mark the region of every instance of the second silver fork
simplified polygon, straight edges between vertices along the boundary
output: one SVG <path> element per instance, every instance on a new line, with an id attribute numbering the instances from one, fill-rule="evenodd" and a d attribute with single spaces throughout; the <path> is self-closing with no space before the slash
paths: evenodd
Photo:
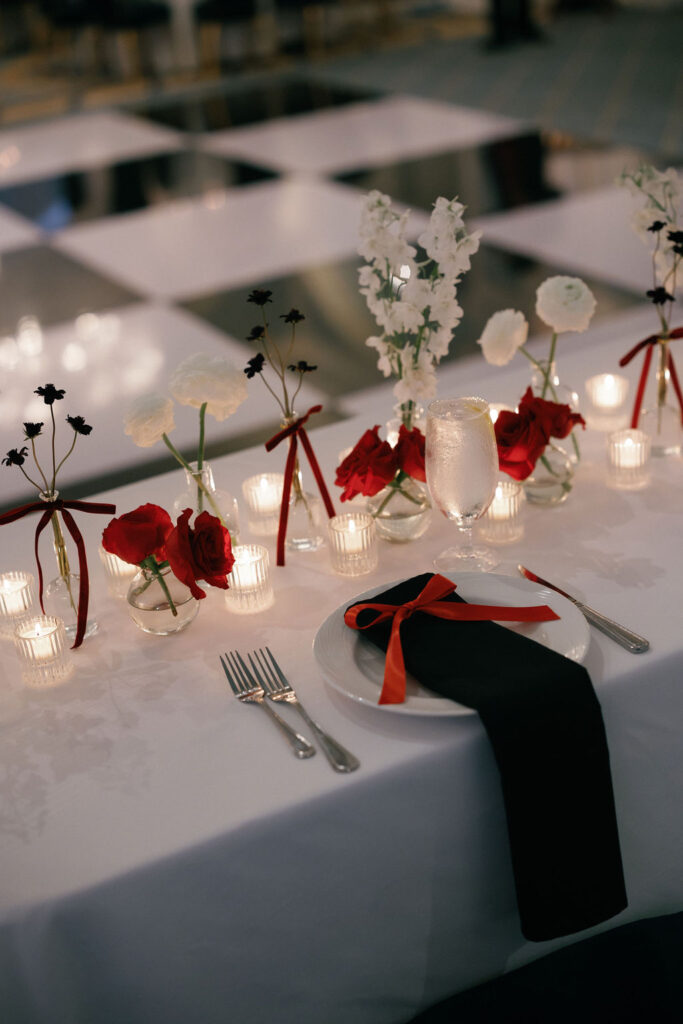
<path id="1" fill-rule="evenodd" d="M 283 701 L 295 707 L 312 731 L 322 750 L 335 771 L 346 773 L 356 770 L 360 764 L 358 759 L 320 727 L 308 714 L 300 702 L 295 692 L 282 672 L 270 650 L 267 646 L 264 650 L 254 651 L 254 658 L 249 654 L 249 659 L 253 672 L 272 701 Z"/>

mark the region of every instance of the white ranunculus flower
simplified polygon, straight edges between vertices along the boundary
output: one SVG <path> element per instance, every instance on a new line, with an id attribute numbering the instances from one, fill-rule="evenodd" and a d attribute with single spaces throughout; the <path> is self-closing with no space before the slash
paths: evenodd
<path id="1" fill-rule="evenodd" d="M 559 275 L 546 279 L 536 291 L 536 312 L 540 319 L 558 333 L 569 331 L 583 332 L 588 327 L 596 306 L 596 301 L 591 291 L 581 279 Z"/>
<path id="2" fill-rule="evenodd" d="M 182 362 L 173 373 L 170 380 L 170 391 L 179 403 L 197 408 L 207 403 L 206 412 L 220 422 L 234 413 L 239 406 L 247 397 L 248 393 L 245 374 L 223 356 L 213 356 L 203 353 L 195 353 Z"/>
<path id="3" fill-rule="evenodd" d="M 526 342 L 528 334 L 528 323 L 521 312 L 509 308 L 495 313 L 490 317 L 478 342 L 482 349 L 486 361 L 491 365 L 502 366 L 510 362 L 517 350 Z"/>
<path id="4" fill-rule="evenodd" d="M 131 403 L 124 416 L 124 433 L 130 436 L 135 444 L 140 447 L 151 447 L 161 439 L 163 434 L 168 434 L 175 428 L 173 401 L 168 397 L 159 393 L 150 393 L 140 397 Z"/>

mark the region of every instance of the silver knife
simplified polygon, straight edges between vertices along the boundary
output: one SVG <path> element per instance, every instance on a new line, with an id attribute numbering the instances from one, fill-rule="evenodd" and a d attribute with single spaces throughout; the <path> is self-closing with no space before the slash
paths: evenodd
<path id="1" fill-rule="evenodd" d="M 581 611 L 586 619 L 602 632 L 632 653 L 641 653 L 647 651 L 650 645 L 648 640 L 598 612 L 572 596 L 557 586 L 542 578 L 518 563 L 518 570 L 522 576 L 531 581 L 547 587 L 555 591 L 569 600 Z"/>

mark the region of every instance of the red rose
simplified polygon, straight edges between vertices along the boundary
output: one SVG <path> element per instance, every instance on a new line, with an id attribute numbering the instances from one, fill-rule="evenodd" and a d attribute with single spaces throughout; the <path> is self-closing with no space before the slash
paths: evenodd
<path id="1" fill-rule="evenodd" d="M 543 421 L 550 436 L 561 439 L 567 437 L 576 426 L 580 425 L 585 428 L 585 421 L 581 415 L 572 411 L 569 405 L 548 401 L 534 396 L 528 387 L 519 405 L 520 412 L 524 409 L 528 410 L 535 418 Z"/>
<path id="2" fill-rule="evenodd" d="M 166 560 L 165 542 L 173 527 L 169 514 L 159 506 L 152 504 L 145 504 L 130 512 L 112 520 L 103 531 L 102 544 L 107 551 L 130 563 L 139 564 L 147 557 L 153 556 L 159 561 Z"/>
<path id="3" fill-rule="evenodd" d="M 381 441 L 378 436 L 379 426 L 377 425 L 371 430 L 367 430 L 353 449 L 337 469 L 335 483 L 344 489 L 341 496 L 342 501 L 350 500 L 360 493 L 370 498 L 383 489 L 395 476 L 397 469 L 396 453 L 386 441 Z"/>
<path id="4" fill-rule="evenodd" d="M 398 440 L 395 450 L 398 467 L 410 477 L 426 483 L 425 462 L 425 438 L 419 428 L 415 427 L 409 431 L 402 423 L 400 427 Z"/>
<path id="5" fill-rule="evenodd" d="M 190 527 L 189 520 L 192 514 L 192 509 L 185 509 L 179 517 L 176 526 L 169 535 L 166 542 L 166 556 L 176 577 L 188 586 L 195 598 L 200 599 L 207 595 L 195 582 L 200 578 L 210 585 L 225 589 L 229 588 L 226 577 L 234 565 L 229 532 L 216 517 L 205 511 L 197 516 L 194 527 Z"/>
<path id="6" fill-rule="evenodd" d="M 499 468 L 513 478 L 520 481 L 525 479 L 531 474 L 538 459 L 542 455 L 549 440 L 549 434 L 543 419 L 538 419 L 528 407 L 520 406 L 520 411 L 516 412 L 504 410 L 500 412 L 494 426 L 498 450 Z"/>

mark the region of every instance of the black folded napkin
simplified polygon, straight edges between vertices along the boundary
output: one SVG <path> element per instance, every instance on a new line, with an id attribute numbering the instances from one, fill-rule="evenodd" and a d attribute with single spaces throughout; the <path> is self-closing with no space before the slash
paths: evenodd
<path id="1" fill-rule="evenodd" d="M 424 687 L 478 711 L 487 733 L 500 770 L 522 932 L 529 941 L 544 941 L 583 930 L 611 918 L 627 906 L 607 746 L 601 710 L 587 671 L 581 666 L 535 642 L 492 622 L 450 622 L 418 611 L 401 625 L 401 638 L 406 668 Z M 376 602 L 400 605 L 417 597 L 433 574 L 427 573 L 408 580 L 371 599 Z M 364 629 L 362 635 L 386 651 L 391 631 L 391 620 Z M 378 614 L 366 609 L 358 617 L 363 626 Z M 443 600 L 463 601 L 455 592 Z"/>

